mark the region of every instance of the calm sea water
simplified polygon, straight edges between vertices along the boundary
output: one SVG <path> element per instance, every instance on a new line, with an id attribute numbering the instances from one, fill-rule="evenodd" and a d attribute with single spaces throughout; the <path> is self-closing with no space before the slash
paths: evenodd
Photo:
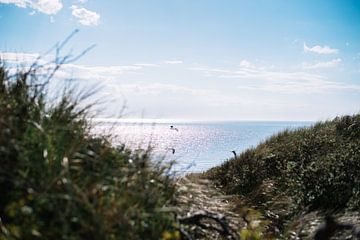
<path id="1" fill-rule="evenodd" d="M 96 132 L 109 133 L 116 136 L 113 143 L 125 143 L 132 148 L 145 148 L 150 145 L 154 147 L 154 157 L 164 157 L 168 160 L 177 160 L 176 170 L 182 172 L 198 172 L 203 171 L 220 164 L 234 155 L 231 151 L 235 150 L 239 154 L 246 149 L 250 147 L 255 146 L 265 139 L 278 132 L 285 129 L 293 129 L 306 126 L 310 126 L 312 122 L 226 122 L 168 123 L 145 123 L 123 122 L 114 123 L 106 122 L 99 122 L 96 126 Z M 172 124 L 178 131 L 169 129 Z M 171 149 L 175 149 L 175 153 L 173 154 Z"/>

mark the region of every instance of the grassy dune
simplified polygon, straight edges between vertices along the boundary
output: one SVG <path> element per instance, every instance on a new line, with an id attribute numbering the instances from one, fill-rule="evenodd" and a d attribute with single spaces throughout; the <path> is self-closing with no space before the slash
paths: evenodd
<path id="1" fill-rule="evenodd" d="M 329 211 L 346 208 L 360 209 L 360 115 L 349 116 L 338 117 L 330 121 L 320 122 L 308 128 L 303 128 L 296 130 L 287 130 L 273 136 L 257 146 L 244 152 L 236 159 L 232 159 L 219 166 L 209 170 L 204 175 L 213 180 L 230 194 L 248 195 L 257 191 L 266 183 L 276 184 L 277 194 L 290 196 L 295 206 L 295 213 L 301 210 L 322 210 Z"/>

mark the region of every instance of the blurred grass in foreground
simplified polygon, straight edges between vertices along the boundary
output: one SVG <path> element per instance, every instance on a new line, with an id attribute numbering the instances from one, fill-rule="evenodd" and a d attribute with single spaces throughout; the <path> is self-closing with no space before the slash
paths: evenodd
<path id="1" fill-rule="evenodd" d="M 79 107 L 86 95 L 76 95 L 70 90 L 66 91 L 56 99 L 50 102 L 47 95 L 49 76 L 43 76 L 41 67 L 32 66 L 28 70 L 10 74 L 10 70 L 3 63 L 0 67 L 0 239 L 160 239 L 164 233 L 173 231 L 174 216 L 163 209 L 172 204 L 175 198 L 175 187 L 173 179 L 168 173 L 171 166 L 151 160 L 151 150 L 132 151 L 123 146 L 113 147 L 107 137 L 96 137 L 90 134 L 91 126 L 87 120 L 89 110 L 91 106 Z M 56 65 L 54 71 L 61 67 Z"/>

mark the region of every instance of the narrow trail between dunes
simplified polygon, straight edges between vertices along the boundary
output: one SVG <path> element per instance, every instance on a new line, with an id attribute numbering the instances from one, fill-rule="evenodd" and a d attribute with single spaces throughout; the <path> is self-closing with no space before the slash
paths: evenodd
<path id="1" fill-rule="evenodd" d="M 178 183 L 180 195 L 178 199 L 178 203 L 180 208 L 180 216 L 187 217 L 202 211 L 219 214 L 219 216 L 224 216 L 228 224 L 233 231 L 236 232 L 243 227 L 245 223 L 240 215 L 235 210 L 233 200 L 237 196 L 223 194 L 221 190 L 215 187 L 214 183 L 210 180 L 193 177 L 191 176 L 180 179 Z M 203 235 L 202 239 L 227 239 L 215 231 L 210 231 L 201 229 L 197 229 L 200 235 Z"/>
<path id="2" fill-rule="evenodd" d="M 236 195 L 227 195 L 211 181 L 206 179 L 203 179 L 197 175 L 191 174 L 178 180 L 179 195 L 178 199 L 179 213 L 179 217 L 189 217 L 199 212 L 205 212 L 217 214 L 216 216 L 225 217 L 227 224 L 235 235 L 239 234 L 241 230 L 246 228 L 249 223 L 245 222 L 244 213 L 243 203 L 248 206 L 249 202 L 245 202 Z M 323 221 L 325 213 L 320 211 L 303 212 L 303 213 L 293 217 L 291 221 L 286 224 L 287 232 L 285 236 L 281 234 L 276 236 L 272 235 L 262 235 L 261 239 L 291 239 L 295 240 L 302 239 L 313 239 L 313 234 Z M 257 196 L 262 196 L 263 202 L 256 205 L 251 205 L 252 209 L 258 209 L 262 206 L 262 212 L 282 218 L 291 213 L 292 204 L 288 197 L 274 195 L 273 191 L 276 188 L 273 182 L 266 182 L 263 186 Z M 360 226 L 360 217 L 359 212 L 344 209 L 340 211 L 333 212 L 333 216 L 338 222 L 352 224 L 356 226 Z M 191 229 L 195 234 L 197 239 L 236 239 L 238 238 L 224 237 L 219 232 L 209 229 L 204 229 L 197 226 L 192 226 Z M 360 227 L 357 227 L 359 234 L 358 238 L 355 238 L 353 230 L 342 231 L 335 234 L 332 239 L 360 239 Z M 264 216 L 260 219 L 267 221 L 267 230 L 273 233 L 277 226 L 275 220 Z M 205 223 L 216 226 L 216 223 L 213 221 L 206 220 Z"/>

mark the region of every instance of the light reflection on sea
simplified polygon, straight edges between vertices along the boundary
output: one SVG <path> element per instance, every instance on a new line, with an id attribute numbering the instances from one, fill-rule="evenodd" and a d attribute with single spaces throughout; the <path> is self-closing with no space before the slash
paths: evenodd
<path id="1" fill-rule="evenodd" d="M 239 154 L 244 150 L 259 143 L 268 137 L 280 131 L 288 128 L 292 129 L 311 125 L 311 122 L 190 122 L 186 123 L 182 122 L 162 122 L 154 124 L 149 121 L 140 123 L 130 122 L 120 122 L 98 121 L 95 128 L 96 133 L 110 133 L 115 136 L 113 144 L 124 143 L 129 147 L 134 149 L 139 148 L 145 149 L 150 145 L 154 148 L 153 153 L 155 158 L 160 158 L 165 156 L 165 160 L 176 160 L 177 164 L 175 168 L 177 171 L 194 172 L 198 172 L 203 171 L 220 164 L 225 160 L 233 156 L 231 152 L 233 149 Z M 178 131 L 169 129 L 172 124 Z M 175 149 L 175 154 L 173 154 L 171 149 Z"/>

